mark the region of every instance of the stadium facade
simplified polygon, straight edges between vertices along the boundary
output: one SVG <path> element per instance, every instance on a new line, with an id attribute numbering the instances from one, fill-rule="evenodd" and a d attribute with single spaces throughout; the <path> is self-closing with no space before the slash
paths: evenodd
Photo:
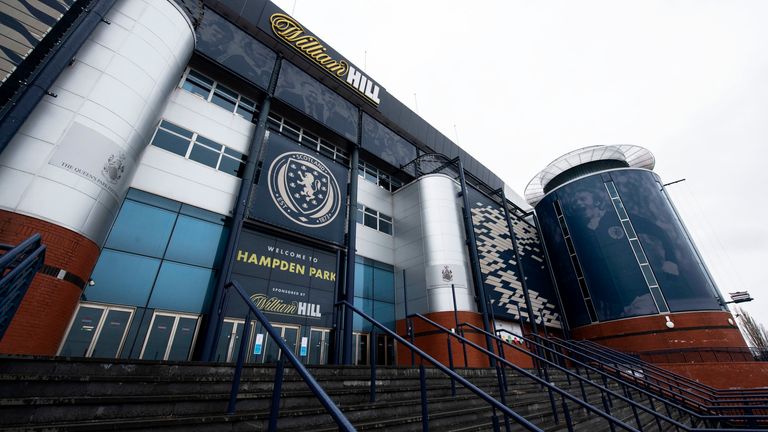
<path id="1" fill-rule="evenodd" d="M 399 363 L 396 343 L 359 321 L 345 322 L 336 303 L 346 298 L 378 320 L 405 335 L 405 313 L 419 312 L 452 329 L 461 321 L 520 332 L 533 331 L 589 339 L 634 352 L 746 346 L 725 304 L 653 168 L 653 155 L 636 145 L 585 148 L 557 159 L 530 183 L 525 195 L 535 212 L 493 173 L 388 93 L 380 83 L 274 4 L 261 0 L 203 1 L 95 0 L 74 2 L 40 2 L 37 12 L 58 6 L 62 15 L 46 20 L 49 35 L 60 28 L 65 42 L 54 46 L 13 33 L 30 45 L 29 50 L 4 51 L 4 80 L 3 137 L 0 164 L 0 243 L 15 244 L 39 231 L 48 249 L 45 266 L 33 283 L 0 344 L 1 353 L 113 358 L 231 361 L 239 338 L 249 337 L 249 362 L 271 362 L 278 356 L 257 324 L 243 330 L 245 305 L 221 302 L 224 283 L 235 279 L 308 364 L 335 363 L 347 357 L 355 364 L 366 364 L 372 344 L 381 364 Z M 444 339 L 415 328 L 416 342 L 441 359 L 446 357 Z M 25 25 L 24 11 L 16 11 L 16 20 Z M 470 367 L 483 361 L 469 358 Z"/>

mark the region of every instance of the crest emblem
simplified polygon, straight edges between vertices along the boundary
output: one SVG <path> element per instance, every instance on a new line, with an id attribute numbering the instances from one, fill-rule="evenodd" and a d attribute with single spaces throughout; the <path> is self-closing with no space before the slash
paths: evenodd
<path id="1" fill-rule="evenodd" d="M 275 158 L 269 168 L 268 174 L 270 195 L 274 202 L 284 215 L 293 221 L 303 226 L 314 228 L 326 225 L 335 219 L 339 212 L 340 206 L 340 190 L 337 182 L 328 168 L 318 159 L 308 154 L 301 152 L 287 152 Z"/>
<path id="2" fill-rule="evenodd" d="M 120 180 L 124 172 L 125 168 L 125 153 L 121 152 L 116 154 L 112 154 L 108 159 L 103 168 L 101 173 L 110 183 L 115 184 Z"/>
<path id="3" fill-rule="evenodd" d="M 451 282 L 453 279 L 453 273 L 449 266 L 445 266 L 442 270 L 442 280 L 446 282 Z"/>

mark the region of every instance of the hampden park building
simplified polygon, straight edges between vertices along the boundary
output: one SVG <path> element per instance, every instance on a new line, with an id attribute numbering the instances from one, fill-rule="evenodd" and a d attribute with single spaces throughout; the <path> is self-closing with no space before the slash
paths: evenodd
<path id="1" fill-rule="evenodd" d="M 408 326 L 405 317 L 417 312 L 454 331 L 461 321 L 482 328 L 590 341 L 650 358 L 680 372 L 714 383 L 727 367 L 731 385 L 768 385 L 752 374 L 759 368 L 718 363 L 717 350 L 747 347 L 723 299 L 654 169 L 654 157 L 647 149 L 632 145 L 595 146 L 573 151 L 553 161 L 518 195 L 495 174 L 388 93 L 371 72 L 351 63 L 319 36 L 267 0 L 33 0 L 0 2 L 0 74 L 3 80 L 0 90 L 0 243 L 14 246 L 39 233 L 46 248 L 44 263 L 3 327 L 0 354 L 142 360 L 234 362 L 241 338 L 247 338 L 247 363 L 273 363 L 279 354 L 258 320 L 247 320 L 246 299 L 260 309 L 304 364 L 369 364 L 372 351 L 377 364 L 411 366 L 410 355 L 388 335 L 338 304 L 345 300 L 442 361 L 448 361 L 445 339 L 425 326 Z M 487 359 L 472 351 L 461 365 L 487 366 Z M 247 296 L 223 296 L 229 281 L 236 281 Z M 480 332 L 469 331 L 466 338 L 485 344 Z M 530 359 L 510 357 L 528 368 Z"/>

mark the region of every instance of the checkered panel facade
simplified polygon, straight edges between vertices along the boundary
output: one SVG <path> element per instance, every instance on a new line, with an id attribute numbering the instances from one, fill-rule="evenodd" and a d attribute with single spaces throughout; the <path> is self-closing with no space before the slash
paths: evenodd
<path id="1" fill-rule="evenodd" d="M 523 268 L 534 316 L 538 324 L 542 322 L 549 327 L 561 328 L 560 315 L 544 259 L 544 255 L 536 228 L 526 222 L 511 216 L 521 262 L 518 263 L 507 225 L 503 209 L 489 200 L 478 197 L 479 193 L 475 192 L 471 195 L 474 199 L 471 211 L 476 238 L 481 269 L 486 291 L 491 300 L 494 313 L 497 318 L 518 321 L 521 315 L 527 322 L 529 314 L 525 301 L 520 273 L 520 264 Z"/>

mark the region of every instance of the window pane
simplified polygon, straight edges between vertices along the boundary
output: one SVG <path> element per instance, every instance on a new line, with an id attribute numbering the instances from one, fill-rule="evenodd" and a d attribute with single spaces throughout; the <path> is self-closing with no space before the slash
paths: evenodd
<path id="1" fill-rule="evenodd" d="M 665 313 L 670 311 L 666 305 L 666 304 L 663 296 L 658 286 L 654 286 L 650 288 L 650 289 L 655 299 L 660 312 Z"/>
<path id="2" fill-rule="evenodd" d="M 163 254 L 171 234 L 176 217 L 175 213 L 152 206 L 129 200 L 126 200 L 123 205 L 106 242 L 106 247 L 160 258 Z"/>
<path id="3" fill-rule="evenodd" d="M 627 234 L 628 238 L 632 239 L 637 238 L 637 236 L 631 224 L 628 220 L 621 221 L 621 222 L 624 229 Z"/>
<path id="4" fill-rule="evenodd" d="M 180 318 L 178 323 L 170 351 L 168 356 L 168 360 L 174 360 L 181 361 L 188 360 L 191 347 L 194 337 L 197 323 L 197 319 L 187 318 Z"/>
<path id="5" fill-rule="evenodd" d="M 87 300 L 118 304 L 144 307 L 147 303 L 150 291 L 154 282 L 161 260 L 152 258 L 105 249 L 102 253 L 95 267 L 92 275 L 95 285 L 87 287 L 83 297 Z"/>
<path id="6" fill-rule="evenodd" d="M 225 109 L 230 112 L 234 112 L 236 106 L 235 102 L 227 98 L 223 97 L 218 93 L 214 93 L 213 97 L 211 98 L 211 102 Z"/>
<path id="7" fill-rule="evenodd" d="M 96 344 L 92 353 L 91 357 L 100 358 L 116 358 L 132 312 L 117 310 L 110 310 L 104 322 Z"/>
<path id="8" fill-rule="evenodd" d="M 219 152 L 221 152 L 221 151 L 224 146 L 214 141 L 199 135 L 198 135 L 196 139 L 196 142 L 204 145 Z"/>
<path id="9" fill-rule="evenodd" d="M 612 198 L 618 198 L 618 194 L 614 184 L 613 182 L 608 182 L 607 184 L 606 182 L 606 187 L 608 190 L 609 194 L 611 197 Z"/>
<path id="10" fill-rule="evenodd" d="M 632 239 L 634 240 L 630 240 L 630 242 L 631 246 L 635 253 L 637 259 L 640 264 L 645 264 L 648 262 L 646 257 L 642 249 L 638 240 L 636 239 Z"/>
<path id="11" fill-rule="evenodd" d="M 620 219 L 624 220 L 628 220 L 628 216 L 624 207 L 621 201 L 619 201 L 613 200 L 614 204 L 616 205 L 616 209 Z"/>
<path id="12" fill-rule="evenodd" d="M 216 348 L 216 352 L 213 361 L 218 362 L 226 362 L 228 359 L 228 355 L 232 336 L 232 332 L 234 325 L 234 323 L 230 321 L 224 321 L 222 324 L 217 343 Z"/>
<path id="13" fill-rule="evenodd" d="M 221 97 L 233 100 L 233 101 L 237 101 L 239 94 L 236 92 L 218 83 L 214 92 L 217 93 L 222 96 Z"/>
<path id="14" fill-rule="evenodd" d="M 237 107 L 236 113 L 241 116 L 245 118 L 250 120 L 253 116 L 255 110 L 240 103 Z"/>
<path id="15" fill-rule="evenodd" d="M 222 156 L 218 169 L 223 172 L 238 177 L 242 176 L 245 164 L 239 161 L 225 156 Z"/>
<path id="16" fill-rule="evenodd" d="M 182 88 L 192 93 L 200 96 L 207 100 L 210 93 L 210 87 L 206 87 L 198 83 L 188 79 L 183 83 Z"/>
<path id="17" fill-rule="evenodd" d="M 233 157 L 236 159 L 241 160 L 246 160 L 245 155 L 235 150 L 228 147 L 224 147 L 224 152 L 225 154 Z"/>
<path id="18" fill-rule="evenodd" d="M 220 155 L 220 153 L 216 152 L 205 147 L 199 145 L 195 145 L 192 150 L 189 156 L 189 159 L 196 161 L 208 166 L 215 168 L 217 167 Z"/>
<path id="19" fill-rule="evenodd" d="M 382 301 L 391 303 L 395 303 L 394 284 L 394 276 L 393 272 L 377 268 L 374 268 L 373 274 L 374 286 L 373 298 L 378 301 Z"/>
<path id="20" fill-rule="evenodd" d="M 194 70 L 190 69 L 189 73 L 188 74 L 188 79 L 191 80 L 199 82 L 210 87 L 212 87 L 212 86 L 214 82 L 213 80 L 198 72 Z"/>
<path id="21" fill-rule="evenodd" d="M 392 234 L 392 226 L 391 222 L 388 222 L 381 220 L 379 222 L 379 231 L 380 231 L 387 234 Z"/>
<path id="22" fill-rule="evenodd" d="M 224 226 L 183 215 L 180 215 L 171 238 L 165 258 L 169 260 L 210 268 L 217 267 L 224 249 L 226 241 L 224 234 L 225 230 Z"/>
<path id="23" fill-rule="evenodd" d="M 193 132 L 164 120 L 160 122 L 160 127 L 188 138 L 191 139 L 193 135 Z"/>
<path id="24" fill-rule="evenodd" d="M 142 359 L 157 360 L 163 360 L 173 328 L 175 317 L 164 315 L 156 315 L 148 336 Z"/>
<path id="25" fill-rule="evenodd" d="M 155 146 L 182 156 L 186 156 L 187 151 L 189 147 L 190 141 L 184 138 L 175 135 L 161 129 L 158 129 L 152 143 Z"/>
<path id="26" fill-rule="evenodd" d="M 196 313 L 202 313 L 207 306 L 209 292 L 214 282 L 214 274 L 212 270 L 168 261 L 164 261 L 160 270 L 148 307 L 162 309 Z"/>
<path id="27" fill-rule="evenodd" d="M 646 264 L 645 265 L 641 265 L 640 267 L 648 283 L 648 285 L 658 285 L 658 284 L 654 275 L 650 267 L 650 265 Z"/>
<path id="28" fill-rule="evenodd" d="M 377 229 L 377 218 L 366 211 L 365 215 L 364 216 L 364 225 L 365 225 L 374 229 Z"/>
<path id="29" fill-rule="evenodd" d="M 95 334 L 96 329 L 103 313 L 105 309 L 84 306 L 79 309 L 65 342 L 59 355 L 63 356 L 82 357 L 86 356 L 89 347 Z"/>

